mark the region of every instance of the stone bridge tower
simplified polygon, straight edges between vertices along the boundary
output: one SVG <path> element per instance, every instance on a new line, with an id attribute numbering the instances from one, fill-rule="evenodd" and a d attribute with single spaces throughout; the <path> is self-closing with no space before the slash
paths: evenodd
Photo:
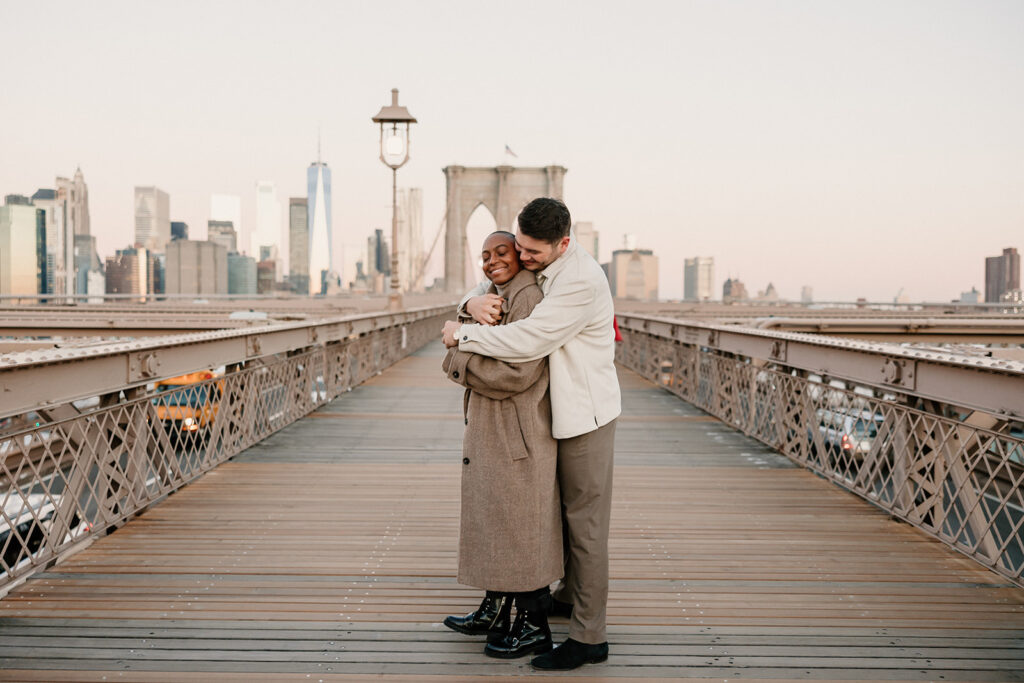
<path id="1" fill-rule="evenodd" d="M 515 231 L 514 220 L 523 206 L 536 197 L 563 198 L 563 181 L 567 168 L 556 165 L 541 167 L 516 167 L 503 165 L 495 167 L 477 167 L 449 166 L 444 168 L 447 185 L 447 212 L 445 242 L 445 288 L 449 293 L 463 293 L 466 277 L 466 227 L 472 213 L 482 203 L 492 215 L 499 230 Z"/>

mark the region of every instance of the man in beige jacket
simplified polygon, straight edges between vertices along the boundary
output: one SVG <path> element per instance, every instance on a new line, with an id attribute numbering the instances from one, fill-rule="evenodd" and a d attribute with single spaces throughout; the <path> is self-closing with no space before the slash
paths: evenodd
<path id="1" fill-rule="evenodd" d="M 459 307 L 483 325 L 463 325 L 454 321 L 446 322 L 442 331 L 446 346 L 511 362 L 524 362 L 548 356 L 552 410 L 552 434 L 558 441 L 558 476 L 566 525 L 565 575 L 553 595 L 564 614 L 571 610 L 568 639 L 551 652 L 534 658 L 532 664 L 538 669 L 565 670 L 607 659 L 606 617 L 608 586 L 608 551 L 615 421 L 622 409 L 614 358 L 613 304 L 608 282 L 600 266 L 570 235 L 570 212 L 560 200 L 539 197 L 528 204 L 519 215 L 516 245 L 523 267 L 534 272 L 545 297 L 526 319 L 500 326 L 490 326 L 500 315 L 501 298 L 474 290 Z"/>

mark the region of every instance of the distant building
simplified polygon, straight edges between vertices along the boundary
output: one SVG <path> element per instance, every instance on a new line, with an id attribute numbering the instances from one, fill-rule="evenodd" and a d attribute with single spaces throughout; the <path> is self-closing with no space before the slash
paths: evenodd
<path id="1" fill-rule="evenodd" d="M 171 238 L 172 241 L 181 240 L 186 240 L 189 238 L 188 233 L 188 226 L 185 222 L 175 221 L 170 222 Z"/>
<path id="2" fill-rule="evenodd" d="M 0 294 L 47 294 L 46 214 L 44 210 L 16 199 L 0 208 Z"/>
<path id="3" fill-rule="evenodd" d="M 374 266 L 374 272 L 390 277 L 391 271 L 391 253 L 389 241 L 384 236 L 383 229 L 375 229 L 372 244 L 373 254 L 372 259 Z"/>
<path id="4" fill-rule="evenodd" d="M 1021 288 L 1021 282 L 1020 278 L 1021 270 L 1020 256 L 1015 248 L 1005 248 L 1000 256 L 989 257 L 985 258 L 985 303 L 999 303 L 1006 292 Z"/>
<path id="5" fill-rule="evenodd" d="M 714 259 L 710 257 L 697 257 L 684 259 L 684 299 L 688 301 L 704 301 L 712 299 L 714 295 L 713 289 L 714 273 Z"/>
<path id="6" fill-rule="evenodd" d="M 276 283 L 275 278 L 276 269 L 277 270 L 275 261 L 271 260 L 261 260 L 256 265 L 257 294 L 270 294 L 274 292 Z"/>
<path id="7" fill-rule="evenodd" d="M 309 252 L 308 209 L 307 198 L 298 197 L 289 199 L 289 283 L 292 290 L 298 293 L 306 294 L 309 290 Z"/>
<path id="8" fill-rule="evenodd" d="M 68 211 L 74 235 L 91 235 L 91 224 L 88 200 L 88 190 L 82 170 L 78 167 L 70 183 L 70 191 Z M 58 183 L 62 180 L 58 178 Z"/>
<path id="9" fill-rule="evenodd" d="M 801 288 L 801 303 L 808 304 L 813 302 L 813 290 L 811 286 L 805 285 Z"/>
<path id="10" fill-rule="evenodd" d="M 579 245 L 592 256 L 595 260 L 599 260 L 599 236 L 597 231 L 595 231 L 592 222 L 578 222 L 573 225 L 573 231 Z"/>
<path id="11" fill-rule="evenodd" d="M 214 194 L 211 196 L 209 220 L 217 222 L 230 222 L 235 232 L 235 251 L 249 253 L 249 231 L 243 229 L 241 218 L 241 199 L 238 195 Z"/>
<path id="12" fill-rule="evenodd" d="M 46 276 L 47 280 L 46 288 L 44 293 L 64 293 L 64 250 L 62 249 L 63 241 L 59 238 L 56 193 L 55 189 L 40 188 L 31 197 L 32 204 L 45 211 L 46 233 L 47 268 Z M 58 278 L 58 268 L 61 274 Z"/>
<path id="13" fill-rule="evenodd" d="M 318 160 L 312 163 L 307 170 L 307 185 L 308 211 L 307 215 L 309 242 L 307 257 L 308 261 L 307 272 L 311 275 L 309 293 L 313 295 L 322 291 L 320 287 L 321 279 L 319 274 L 325 270 L 331 273 L 338 272 L 334 263 L 333 244 L 331 181 L 331 170 L 326 163 L 320 160 L 318 150 Z"/>
<path id="14" fill-rule="evenodd" d="M 148 253 L 149 277 L 149 293 L 162 294 L 166 293 L 166 253 Z"/>
<path id="15" fill-rule="evenodd" d="M 95 290 L 96 275 L 103 275 L 103 263 L 98 255 L 95 236 L 84 234 L 76 234 L 74 238 L 74 269 L 76 281 L 74 290 L 78 294 L 101 294 L 105 292 L 90 291 L 90 281 Z"/>
<path id="16" fill-rule="evenodd" d="M 101 270 L 98 271 L 90 270 L 87 275 L 86 288 L 85 294 L 88 295 L 86 302 L 92 304 L 103 304 L 106 291 L 106 281 L 105 272 Z"/>
<path id="17" fill-rule="evenodd" d="M 228 253 L 238 252 L 238 244 L 237 233 L 233 222 L 221 220 L 208 220 L 208 240 L 220 244 L 225 247 Z"/>
<path id="18" fill-rule="evenodd" d="M 417 188 L 399 189 L 398 200 L 398 254 L 400 286 L 403 291 L 422 291 L 423 242 L 422 237 L 422 188 Z"/>
<path id="19" fill-rule="evenodd" d="M 773 284 L 769 282 L 765 290 L 759 291 L 756 297 L 756 301 L 767 302 L 775 302 L 779 301 L 779 296 Z"/>
<path id="20" fill-rule="evenodd" d="M 981 293 L 973 286 L 970 292 L 963 292 L 960 294 L 959 303 L 974 304 L 980 303 Z"/>
<path id="21" fill-rule="evenodd" d="M 730 303 L 736 301 L 744 301 L 749 299 L 745 285 L 737 279 L 729 278 L 723 283 L 723 302 Z"/>
<path id="22" fill-rule="evenodd" d="M 281 229 L 281 204 L 277 197 L 275 184 L 270 181 L 257 181 L 256 186 L 256 229 L 253 234 L 252 245 L 252 253 L 257 256 L 259 261 L 263 261 L 261 250 L 265 247 L 272 247 L 276 253 L 280 253 L 282 248 Z M 275 281 L 281 281 L 284 275 L 283 268 L 279 260 L 275 258 L 277 269 L 275 276 Z"/>
<path id="23" fill-rule="evenodd" d="M 105 264 L 106 278 L 106 294 L 124 294 L 137 295 L 138 300 L 145 301 L 151 291 L 150 276 L 150 264 L 148 251 L 144 247 L 139 246 L 131 248 L 118 250 L 114 257 L 108 257 Z"/>
<path id="24" fill-rule="evenodd" d="M 228 294 L 228 277 L 227 250 L 223 245 L 208 241 L 178 240 L 168 245 L 166 257 L 166 294 Z"/>
<path id="25" fill-rule="evenodd" d="M 227 257 L 228 273 L 228 294 L 257 294 L 257 271 L 255 258 L 237 253 L 228 253 Z"/>
<path id="26" fill-rule="evenodd" d="M 1024 304 L 1024 290 L 1019 288 L 1006 291 L 1001 298 L 1001 303 L 1008 303 L 1018 305 Z"/>
<path id="27" fill-rule="evenodd" d="M 134 214 L 135 220 L 135 242 L 149 251 L 163 253 L 166 245 L 171 239 L 169 212 L 169 194 L 153 186 L 136 186 L 134 190 L 135 204 Z"/>
<path id="28" fill-rule="evenodd" d="M 614 298 L 649 301 L 656 301 L 658 297 L 658 260 L 651 250 L 643 249 L 623 249 L 613 251 L 608 270 L 611 292 Z"/>
<path id="29" fill-rule="evenodd" d="M 27 196 L 15 194 L 5 195 L 4 201 L 5 205 L 12 206 L 10 205 L 33 206 L 32 200 Z"/>
<path id="30" fill-rule="evenodd" d="M 35 207 L 43 210 L 45 215 L 47 273 L 44 293 L 65 294 L 85 293 L 77 284 L 88 279 L 76 277 L 75 264 L 75 235 L 90 235 L 90 219 L 88 199 L 88 188 L 80 167 L 71 179 L 60 177 L 55 178 L 55 189 L 41 188 L 32 195 L 30 201 Z"/>

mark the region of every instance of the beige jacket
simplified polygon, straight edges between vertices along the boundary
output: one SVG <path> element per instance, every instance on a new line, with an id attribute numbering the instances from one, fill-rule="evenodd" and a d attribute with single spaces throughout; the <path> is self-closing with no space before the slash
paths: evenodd
<path id="1" fill-rule="evenodd" d="M 561 440 L 590 432 L 612 421 L 621 413 L 621 398 L 614 361 L 613 303 L 607 279 L 599 264 L 579 245 L 574 235 L 565 253 L 536 276 L 545 297 L 526 319 L 497 326 L 463 325 L 457 334 L 460 350 L 488 356 L 505 362 L 522 362 L 549 357 L 550 385 L 553 420 L 553 436 Z M 459 305 L 462 313 L 466 299 L 487 292 L 483 282 Z"/>
<path id="2" fill-rule="evenodd" d="M 551 413 L 548 392 L 548 363 L 544 358 L 524 363 L 508 363 L 451 348 L 442 365 L 449 379 L 467 388 L 466 423 L 463 448 L 458 581 L 464 584 L 501 592 L 531 591 L 547 585 L 562 576 L 563 556 L 560 498 L 556 473 L 557 443 L 551 435 Z M 531 273 L 522 270 L 507 286 L 504 323 L 526 317 L 543 296 Z"/>

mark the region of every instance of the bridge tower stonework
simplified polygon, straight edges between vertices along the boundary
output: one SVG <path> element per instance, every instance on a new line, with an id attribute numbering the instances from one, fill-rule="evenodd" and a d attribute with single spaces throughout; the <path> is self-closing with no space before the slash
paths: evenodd
<path id="1" fill-rule="evenodd" d="M 523 206 L 536 197 L 544 196 L 562 199 L 565 167 L 554 165 L 542 167 L 516 167 L 503 165 L 495 167 L 477 167 L 449 166 L 444 168 L 447 186 L 447 212 L 445 240 L 445 287 L 448 292 L 459 293 L 464 291 L 466 279 L 466 228 L 471 215 L 481 203 L 490 211 L 499 230 L 515 231 L 514 220 Z"/>

